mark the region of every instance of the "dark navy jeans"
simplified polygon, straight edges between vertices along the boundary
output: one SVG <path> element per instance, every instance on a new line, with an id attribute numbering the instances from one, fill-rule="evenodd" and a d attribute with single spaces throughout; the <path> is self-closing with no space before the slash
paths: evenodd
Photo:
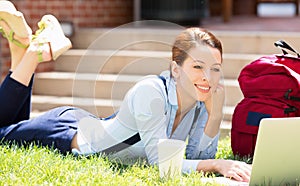
<path id="1" fill-rule="evenodd" d="M 0 127 L 16 123 L 23 120 L 29 119 L 31 107 L 31 96 L 33 81 L 33 76 L 28 87 L 25 86 L 21 84 L 13 79 L 10 78 L 11 73 L 9 73 L 6 77 L 1 85 L 0 90 Z"/>
<path id="2" fill-rule="evenodd" d="M 62 153 L 71 152 L 71 142 L 77 130 L 78 121 L 83 117 L 92 115 L 89 113 L 77 108 L 65 106 L 66 107 L 59 107 L 51 110 L 33 119 L 29 119 L 31 107 L 31 94 L 33 81 L 33 77 L 28 87 L 21 84 L 10 77 L 9 73 L 3 82 L 0 88 L 0 139 L 19 144 L 24 144 L 24 142 L 35 142 L 40 145 L 56 148 Z"/>

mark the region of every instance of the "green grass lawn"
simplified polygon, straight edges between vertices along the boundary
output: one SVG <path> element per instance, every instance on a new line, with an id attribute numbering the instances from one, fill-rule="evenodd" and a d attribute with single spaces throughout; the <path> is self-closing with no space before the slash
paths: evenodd
<path id="1" fill-rule="evenodd" d="M 112 162 L 98 155 L 95 155 L 87 158 L 85 157 L 75 157 L 71 155 L 64 156 L 53 150 L 32 145 L 26 148 L 6 145 L 0 145 L 0 185 L 173 185 L 203 185 L 200 180 L 202 175 L 199 173 L 194 173 L 176 178 L 167 180 L 160 179 L 157 166 L 147 166 L 144 162 L 140 162 L 132 166 L 126 166 Z M 230 137 L 222 139 L 219 144 L 219 149 L 217 154 L 217 158 L 234 159 L 230 146 Z"/>

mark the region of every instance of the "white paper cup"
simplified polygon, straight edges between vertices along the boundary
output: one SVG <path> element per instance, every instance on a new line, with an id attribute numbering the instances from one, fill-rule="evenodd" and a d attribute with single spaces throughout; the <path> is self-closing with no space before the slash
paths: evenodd
<path id="1" fill-rule="evenodd" d="M 173 177 L 181 175 L 182 163 L 184 154 L 185 146 L 185 142 L 180 140 L 170 139 L 160 139 L 158 143 L 158 151 L 159 169 L 160 177 L 163 178 L 173 178 Z"/>

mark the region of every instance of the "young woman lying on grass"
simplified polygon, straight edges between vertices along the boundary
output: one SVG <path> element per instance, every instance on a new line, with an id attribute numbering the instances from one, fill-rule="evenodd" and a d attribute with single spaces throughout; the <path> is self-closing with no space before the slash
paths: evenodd
<path id="1" fill-rule="evenodd" d="M 67 106 L 53 109 L 40 116 L 29 120 L 31 91 L 33 82 L 33 73 L 40 62 L 53 60 L 70 47 L 70 42 L 64 35 L 58 22 L 54 16 L 48 15 L 44 16 L 39 24 L 40 28 L 33 37 L 22 14 L 14 9 L 13 5 L 6 1 L 0 1 L 0 7 L 10 6 L 10 10 L 1 8 L 0 15 L 3 36 L 8 39 L 12 57 L 11 70 L 2 84 L 0 91 L 0 125 L 0 137 L 7 141 L 14 141 L 18 143 L 27 142 L 37 142 L 42 145 L 56 148 L 62 152 L 86 155 L 100 152 L 108 154 L 113 158 L 126 159 L 146 158 L 150 164 L 157 164 L 158 160 L 157 144 L 159 140 L 169 138 L 183 140 L 189 139 L 186 148 L 186 157 L 183 161 L 182 172 L 200 171 L 207 172 L 216 172 L 228 177 L 241 181 L 249 181 L 251 166 L 243 162 L 230 160 L 214 159 L 217 149 L 221 121 L 223 116 L 222 109 L 224 102 L 224 87 L 220 84 L 222 60 L 222 48 L 221 43 L 211 32 L 198 28 L 190 28 L 185 30 L 177 36 L 172 51 L 172 60 L 169 71 L 165 71 L 159 76 L 149 76 L 140 81 L 128 91 L 115 118 L 103 120 L 81 109 Z M 17 27 L 13 25 L 22 25 Z"/>

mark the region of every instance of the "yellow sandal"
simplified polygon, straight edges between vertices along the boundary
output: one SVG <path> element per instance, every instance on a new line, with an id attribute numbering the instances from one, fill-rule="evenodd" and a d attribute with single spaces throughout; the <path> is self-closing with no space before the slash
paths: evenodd
<path id="1" fill-rule="evenodd" d="M 6 34 L 3 28 L 0 25 L 0 32 L 4 38 L 5 38 L 10 42 L 14 43 L 17 46 L 21 48 L 26 48 L 30 45 L 29 44 L 25 44 L 21 42 L 20 41 L 15 39 L 14 36 L 15 34 L 13 30 L 10 31 L 9 34 Z M 0 21 L 2 21 L 1 19 L 0 17 Z"/>
<path id="2" fill-rule="evenodd" d="M 60 24 L 59 23 L 57 19 L 52 15 L 44 15 L 41 20 L 38 24 L 39 29 L 38 29 L 33 37 L 33 41 L 34 40 L 38 39 L 40 42 L 40 39 L 44 39 L 44 41 L 48 41 L 49 42 L 52 58 L 54 60 L 56 60 L 59 56 L 72 47 L 72 44 L 70 40 L 66 37 L 65 36 Z"/>
<path id="3" fill-rule="evenodd" d="M 29 46 L 15 39 L 14 38 L 15 35 L 20 38 L 29 38 L 28 44 L 31 39 L 32 31 L 31 29 L 26 22 L 25 18 L 21 12 L 17 11 L 15 7 L 10 1 L 0 0 L 0 20 L 5 21 L 8 26 L 11 30 L 10 33 L 5 33 L 3 29 L 3 28 L 0 27 L 0 31 L 4 37 L 18 46 L 25 48 Z"/>

